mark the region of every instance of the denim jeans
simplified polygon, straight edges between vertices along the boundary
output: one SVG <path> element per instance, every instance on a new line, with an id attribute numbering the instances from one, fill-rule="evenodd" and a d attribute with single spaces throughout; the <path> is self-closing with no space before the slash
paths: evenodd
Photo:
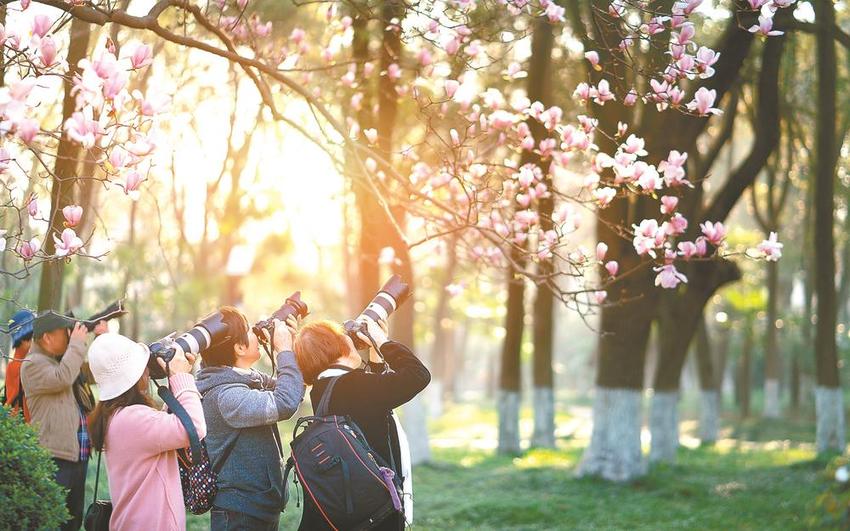
<path id="1" fill-rule="evenodd" d="M 210 523 L 211 531 L 278 531 L 279 516 L 272 521 L 261 520 L 247 514 L 213 507 L 211 511 L 211 518 Z"/>
<path id="2" fill-rule="evenodd" d="M 61 526 L 61 531 L 76 531 L 81 528 L 84 510 L 85 484 L 88 461 L 73 462 L 65 460 L 54 458 L 57 469 L 55 480 L 59 485 L 67 489 L 66 500 L 66 505 L 72 517 Z"/>

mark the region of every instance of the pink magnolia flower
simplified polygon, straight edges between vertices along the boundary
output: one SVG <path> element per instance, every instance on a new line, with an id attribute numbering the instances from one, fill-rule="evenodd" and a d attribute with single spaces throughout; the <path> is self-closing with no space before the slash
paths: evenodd
<path id="1" fill-rule="evenodd" d="M 706 256 L 707 252 L 707 241 L 705 237 L 701 236 L 696 239 L 695 243 L 696 247 L 696 252 L 697 256 L 702 257 Z"/>
<path id="2" fill-rule="evenodd" d="M 37 196 L 34 194 L 32 194 L 26 206 L 29 215 L 34 218 L 38 216 L 39 210 L 37 200 Z"/>
<path id="3" fill-rule="evenodd" d="M 138 190 L 141 184 L 146 179 L 138 171 L 132 170 L 126 174 L 125 178 L 124 189 L 125 193 L 133 199 L 137 199 L 139 194 Z"/>
<path id="4" fill-rule="evenodd" d="M 65 122 L 64 127 L 67 136 L 87 149 L 92 148 L 103 133 L 102 128 L 98 122 L 92 119 L 91 114 L 91 107 L 86 107 L 84 112 L 74 112 L 70 118 Z"/>
<path id="5" fill-rule="evenodd" d="M 370 144 L 374 144 L 376 143 L 378 138 L 378 134 L 377 130 L 373 128 L 370 128 L 363 131 L 364 135 L 367 139 Z"/>
<path id="6" fill-rule="evenodd" d="M 300 45 L 303 41 L 306 35 L 304 30 L 296 27 L 292 31 L 289 38 L 296 46 Z"/>
<path id="7" fill-rule="evenodd" d="M 457 147 L 461 145 L 461 139 L 460 139 L 458 131 L 456 129 L 452 128 L 451 130 L 450 128 L 450 135 L 451 141 L 453 146 Z"/>
<path id="8" fill-rule="evenodd" d="M 38 122 L 34 119 L 23 119 L 17 123 L 16 133 L 19 139 L 28 145 L 34 140 L 40 129 Z"/>
<path id="9" fill-rule="evenodd" d="M 758 18 L 759 23 L 750 27 L 748 31 L 757 35 L 764 37 L 781 35 L 785 32 L 777 30 L 773 30 L 773 18 L 763 15 Z"/>
<path id="10" fill-rule="evenodd" d="M 579 83 L 573 93 L 573 97 L 579 100 L 584 104 L 591 98 L 592 92 L 590 85 L 585 82 L 581 82 L 583 83 Z"/>
<path id="11" fill-rule="evenodd" d="M 30 260 L 35 256 L 38 251 L 40 247 L 40 243 L 36 238 L 32 238 L 30 241 L 22 242 L 19 247 L 18 252 L 22 259 L 26 261 Z"/>
<path id="12" fill-rule="evenodd" d="M 609 187 L 605 187 L 594 190 L 592 193 L 599 206 L 603 208 L 610 204 L 612 200 L 616 197 L 617 191 L 616 189 Z"/>
<path id="13" fill-rule="evenodd" d="M 782 243 L 778 242 L 778 237 L 776 232 L 771 232 L 768 239 L 763 241 L 758 245 L 757 249 L 764 257 L 768 261 L 777 261 L 781 258 L 783 245 Z"/>
<path id="14" fill-rule="evenodd" d="M 610 91 L 610 86 L 607 80 L 603 79 L 598 84 L 596 88 L 591 88 L 591 94 L 593 97 L 594 102 L 601 106 L 603 105 L 608 101 L 616 100 L 616 96 Z"/>
<path id="15" fill-rule="evenodd" d="M 396 80 L 400 79 L 401 75 L 401 69 L 398 64 L 393 63 L 388 66 L 387 70 L 387 74 L 388 78 L 392 80 Z"/>
<path id="16" fill-rule="evenodd" d="M 623 104 L 626 106 L 634 106 L 636 103 L 638 98 L 638 94 L 635 89 L 631 89 L 624 98 Z"/>
<path id="17" fill-rule="evenodd" d="M 40 38 L 44 37 L 50 29 L 52 25 L 51 18 L 43 14 L 39 14 L 34 17 L 33 22 L 32 32 Z"/>
<path id="18" fill-rule="evenodd" d="M 446 94 L 449 99 L 452 99 L 457 91 L 460 85 L 459 81 L 449 79 L 444 82 L 444 87 Z"/>
<path id="19" fill-rule="evenodd" d="M 668 222 L 665 222 L 665 232 L 667 235 L 674 236 L 682 234 L 685 232 L 688 226 L 688 220 L 680 213 L 675 213 Z"/>
<path id="20" fill-rule="evenodd" d="M 601 72 L 602 68 L 599 63 L 600 59 L 598 52 L 594 51 L 589 51 L 584 54 L 585 59 L 591 64 L 593 69 Z"/>
<path id="21" fill-rule="evenodd" d="M 709 48 L 702 46 L 696 51 L 696 66 L 699 73 L 700 71 L 700 78 L 706 79 L 712 77 L 714 73 L 713 65 L 716 64 L 719 59 L 721 54 Z"/>
<path id="22" fill-rule="evenodd" d="M 710 114 L 722 114 L 721 110 L 711 107 L 714 105 L 716 98 L 716 90 L 712 89 L 710 90 L 705 87 L 700 87 L 695 94 L 694 100 L 687 105 L 688 109 L 695 112 L 701 116 L 706 116 Z"/>
<path id="23" fill-rule="evenodd" d="M 70 228 L 65 228 L 61 234 L 61 239 L 53 235 L 56 249 L 56 255 L 60 257 L 67 256 L 75 253 L 82 248 L 83 242 L 77 235 L 74 230 Z"/>
<path id="24" fill-rule="evenodd" d="M 608 245 L 603 242 L 598 242 L 596 249 L 596 257 L 598 261 L 603 261 L 608 250 Z"/>
<path id="25" fill-rule="evenodd" d="M 625 143 L 620 146 L 623 152 L 641 157 L 647 155 L 648 153 L 645 149 L 645 139 L 632 134 L 626 139 Z"/>
<path id="26" fill-rule="evenodd" d="M 617 261 L 610 261 L 605 264 L 605 268 L 611 277 L 615 277 L 617 274 L 619 269 L 619 265 Z"/>
<path id="27" fill-rule="evenodd" d="M 677 271 L 673 264 L 667 264 L 653 269 L 660 274 L 656 275 L 655 285 L 667 289 L 674 289 L 682 282 L 687 283 L 687 277 L 683 274 Z"/>
<path id="28" fill-rule="evenodd" d="M 148 44 L 138 43 L 133 50 L 130 56 L 130 62 L 133 69 L 139 69 L 152 63 L 152 49 Z"/>
<path id="29" fill-rule="evenodd" d="M 667 195 L 661 197 L 661 202 L 662 204 L 660 210 L 662 214 L 669 214 L 673 213 L 676 209 L 679 201 L 679 198 L 675 196 L 665 196 Z"/>
<path id="30" fill-rule="evenodd" d="M 686 260 L 690 260 L 693 256 L 699 256 L 697 245 L 693 242 L 687 241 L 677 243 L 677 247 L 679 251 L 678 254 Z"/>
<path id="31" fill-rule="evenodd" d="M 646 191 L 661 190 L 663 183 L 663 181 L 655 166 L 639 161 L 632 167 L 636 170 L 634 176 L 639 187 Z"/>
<path id="32" fill-rule="evenodd" d="M 638 255 L 648 255 L 655 258 L 655 249 L 660 246 L 664 236 L 658 224 L 657 220 L 653 219 L 645 219 L 638 225 L 632 225 L 635 231 L 635 235 L 633 239 L 633 245 Z"/>
<path id="33" fill-rule="evenodd" d="M 715 246 L 720 246 L 726 238 L 727 230 L 724 225 L 720 222 L 713 223 L 709 221 L 700 224 L 700 227 L 707 240 Z"/>
<path id="34" fill-rule="evenodd" d="M 564 21 L 565 8 L 560 6 L 553 1 L 546 6 L 545 13 L 550 22 L 555 23 Z"/>
<path id="35" fill-rule="evenodd" d="M 77 225 L 81 219 L 83 212 L 83 207 L 76 205 L 68 205 L 63 208 L 62 212 L 65 219 L 65 227 L 73 227 Z"/>
<path id="36" fill-rule="evenodd" d="M 769 2 L 771 0 L 747 0 L 750 8 L 751 10 L 756 11 L 760 10 L 762 6 L 763 6 Z"/>
<path id="37" fill-rule="evenodd" d="M 39 44 L 39 57 L 42 64 L 45 68 L 48 68 L 54 64 L 57 53 L 57 47 L 53 37 L 47 36 L 42 38 Z"/>
<path id="38" fill-rule="evenodd" d="M 597 290 L 599 291 L 595 291 L 593 295 L 595 300 L 597 304 L 601 304 L 606 300 L 607 296 L 607 291 L 603 290 Z"/>

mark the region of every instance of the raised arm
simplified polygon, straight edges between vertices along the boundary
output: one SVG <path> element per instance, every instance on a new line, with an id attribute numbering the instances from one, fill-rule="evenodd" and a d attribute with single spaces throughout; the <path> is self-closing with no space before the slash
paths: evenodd
<path id="1" fill-rule="evenodd" d="M 273 391 L 253 389 L 243 386 L 233 386 L 221 391 L 218 400 L 219 409 L 225 422 L 233 428 L 244 428 L 272 424 L 291 418 L 297 410 L 303 398 L 305 389 L 302 375 L 296 363 L 294 353 L 289 350 L 278 353 L 276 382 Z"/>
<path id="2" fill-rule="evenodd" d="M 57 365 L 51 362 L 31 361 L 32 359 L 22 362 L 21 377 L 25 392 L 29 395 L 58 392 L 71 386 L 79 375 L 84 359 L 85 344 L 84 339 L 72 337 L 61 361 Z"/>

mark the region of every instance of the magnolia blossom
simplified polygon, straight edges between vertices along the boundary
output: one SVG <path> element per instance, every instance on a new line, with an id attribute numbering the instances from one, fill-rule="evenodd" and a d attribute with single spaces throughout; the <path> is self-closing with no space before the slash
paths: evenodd
<path id="1" fill-rule="evenodd" d="M 683 242 L 679 242 L 677 246 L 678 250 L 678 254 L 686 260 L 690 260 L 693 256 L 698 256 L 698 250 L 696 245 L 694 242 L 687 241 Z"/>
<path id="2" fill-rule="evenodd" d="M 661 197 L 661 205 L 660 210 L 662 214 L 672 214 L 676 210 L 679 200 L 679 198 L 675 196 L 665 196 L 667 195 Z"/>
<path id="3" fill-rule="evenodd" d="M 638 255 L 647 255 L 656 258 L 655 249 L 661 246 L 664 240 L 664 233 L 659 226 L 657 220 L 653 219 L 645 219 L 638 225 L 632 225 L 635 231 L 635 235 L 633 239 L 633 245 Z"/>
<path id="4" fill-rule="evenodd" d="M 376 143 L 378 138 L 378 134 L 377 130 L 373 128 L 370 128 L 363 131 L 364 135 L 367 139 L 370 144 L 374 144 Z"/>
<path id="5" fill-rule="evenodd" d="M 713 223 L 708 221 L 701 224 L 700 225 L 702 232 L 710 243 L 716 246 L 720 246 L 726 238 L 727 230 L 724 225 L 720 222 Z"/>
<path id="6" fill-rule="evenodd" d="M 607 296 L 607 291 L 603 290 L 598 290 L 593 293 L 594 298 L 597 304 L 601 304 L 606 300 Z"/>
<path id="7" fill-rule="evenodd" d="M 36 238 L 33 238 L 29 241 L 22 242 L 18 249 L 18 254 L 26 261 L 31 260 L 39 250 L 40 244 Z"/>
<path id="8" fill-rule="evenodd" d="M 757 249 L 764 257 L 768 261 L 778 261 L 782 255 L 781 249 L 783 248 L 783 244 L 777 241 L 777 232 L 770 232 L 768 239 L 763 241 L 758 245 Z"/>
<path id="9" fill-rule="evenodd" d="M 64 256 L 68 256 L 75 253 L 82 248 L 83 242 L 77 235 L 74 230 L 70 228 L 65 228 L 61 234 L 61 239 L 53 235 L 56 249 L 56 255 L 60 257 Z"/>
<path id="10" fill-rule="evenodd" d="M 81 206 L 73 205 L 68 205 L 63 208 L 62 212 L 65 219 L 65 227 L 73 227 L 77 225 L 81 219 L 83 213 L 83 209 Z"/>
<path id="11" fill-rule="evenodd" d="M 68 137 L 77 142 L 87 149 L 92 148 L 103 133 L 103 129 L 99 123 L 92 119 L 91 107 L 86 107 L 84 112 L 74 112 L 71 117 L 65 121 L 64 128 Z"/>
<path id="12" fill-rule="evenodd" d="M 605 257 L 608 250 L 608 245 L 603 242 L 598 242 L 596 249 L 596 259 L 599 261 L 603 261 Z"/>
<path id="13" fill-rule="evenodd" d="M 617 274 L 619 269 L 619 265 L 617 261 L 609 261 L 604 266 L 607 271 L 611 277 L 615 277 Z"/>
<path id="14" fill-rule="evenodd" d="M 584 56 L 592 66 L 594 70 L 599 71 L 603 70 L 599 63 L 600 59 L 598 52 L 594 51 L 589 51 L 584 54 Z"/>
<path id="15" fill-rule="evenodd" d="M 781 35 L 785 32 L 777 30 L 773 30 L 773 18 L 768 16 L 763 15 L 758 17 L 758 24 L 752 26 L 747 30 L 751 33 L 764 37 Z"/>
<path id="16" fill-rule="evenodd" d="M 29 215 L 34 218 L 38 216 L 39 212 L 39 209 L 37 201 L 37 195 L 33 194 L 27 203 L 26 207 Z"/>
<path id="17" fill-rule="evenodd" d="M 673 263 L 654 268 L 654 271 L 658 273 L 655 279 L 655 285 L 667 289 L 674 289 L 682 282 L 687 283 L 687 277 L 683 274 L 677 271 Z"/>
<path id="18" fill-rule="evenodd" d="M 718 115 L 722 113 L 721 109 L 713 108 L 717 95 L 716 90 L 712 89 L 710 90 L 705 87 L 700 87 L 695 94 L 694 100 L 687 105 L 687 108 L 691 111 L 696 113 L 701 116 L 706 116 L 710 114 Z"/>

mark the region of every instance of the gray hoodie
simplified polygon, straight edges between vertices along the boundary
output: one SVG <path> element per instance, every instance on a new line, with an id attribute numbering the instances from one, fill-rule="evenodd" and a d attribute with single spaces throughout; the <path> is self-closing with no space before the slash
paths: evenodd
<path id="1" fill-rule="evenodd" d="M 283 508 L 282 449 L 278 445 L 277 422 L 292 418 L 304 396 L 305 386 L 292 351 L 284 351 L 277 355 L 277 377 L 273 378 L 254 370 L 244 370 L 226 366 L 205 367 L 197 373 L 196 384 L 203 397 L 202 404 L 207 425 L 206 446 L 213 468 L 218 471 L 217 492 L 213 507 L 246 513 L 262 520 L 271 520 L 277 517 Z M 228 448 L 231 448 L 224 463 L 219 463 Z"/>

